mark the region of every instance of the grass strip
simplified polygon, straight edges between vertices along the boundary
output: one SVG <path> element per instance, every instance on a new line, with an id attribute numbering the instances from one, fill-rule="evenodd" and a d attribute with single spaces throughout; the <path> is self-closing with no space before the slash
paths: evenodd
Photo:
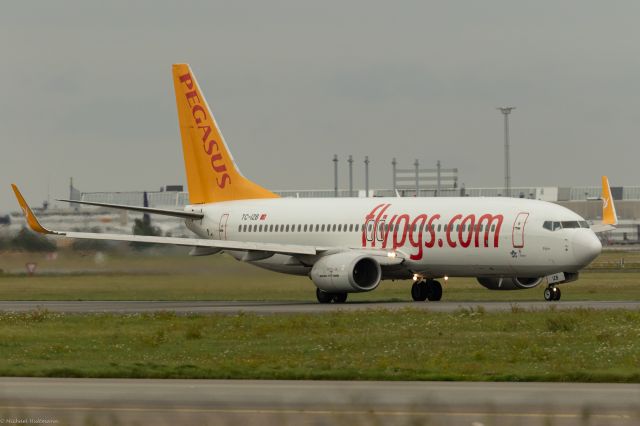
<path id="1" fill-rule="evenodd" d="M 50 313 L 45 311 L 0 314 L 0 376 L 175 378 L 278 379 L 439 380 L 640 382 L 640 311 L 598 311 L 586 309 L 528 312 L 514 305 L 510 313 L 489 313 L 480 308 L 462 310 L 452 313 L 435 313 L 408 309 L 398 312 L 380 310 L 361 312 L 336 312 L 323 315 L 303 314 L 260 316 L 250 314 L 177 316 L 171 313 L 116 315 L 109 314 L 83 315 Z"/>

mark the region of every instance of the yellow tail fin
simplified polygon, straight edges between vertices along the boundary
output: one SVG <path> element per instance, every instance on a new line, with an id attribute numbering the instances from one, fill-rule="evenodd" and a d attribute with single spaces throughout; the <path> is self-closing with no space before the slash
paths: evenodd
<path id="1" fill-rule="evenodd" d="M 193 73 L 188 64 L 173 64 L 173 76 L 177 107 L 189 193 L 190 204 L 198 204 L 233 200 L 267 198 L 277 198 L 277 195 L 256 184 L 243 176 L 237 167 L 203 95 Z"/>
<path id="2" fill-rule="evenodd" d="M 602 176 L 602 196 L 603 206 L 602 223 L 606 225 L 617 225 L 618 222 L 614 203 L 610 188 L 607 176 Z"/>

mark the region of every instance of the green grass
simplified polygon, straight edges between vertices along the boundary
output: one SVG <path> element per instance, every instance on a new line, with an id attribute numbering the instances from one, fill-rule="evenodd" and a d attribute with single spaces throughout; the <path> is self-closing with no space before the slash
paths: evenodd
<path id="1" fill-rule="evenodd" d="M 315 288 L 309 278 L 274 273 L 234 260 L 227 256 L 190 257 L 185 255 L 108 255 L 97 263 L 94 254 L 80 255 L 62 251 L 57 260 L 47 260 L 43 254 L 1 254 L 0 266 L 5 272 L 0 278 L 0 300 L 258 300 L 315 301 Z M 563 300 L 640 300 L 640 271 L 628 267 L 639 261 L 640 254 L 633 252 L 605 252 L 594 264 L 593 268 L 582 272 L 580 280 L 562 286 Z M 542 300 L 543 285 L 531 290 L 511 291 L 488 291 L 471 278 L 452 278 L 444 286 L 443 301 L 511 301 Z M 375 292 L 349 295 L 349 301 L 410 301 L 410 281 L 384 281 Z M 28 262 L 38 262 L 38 269 L 35 276 L 26 276 L 24 264 Z M 619 268 L 620 259 L 625 259 L 625 269 Z"/>
<path id="2" fill-rule="evenodd" d="M 584 310 L 525 312 L 517 308 L 508 313 L 486 313 L 481 309 L 463 310 L 453 313 L 434 313 L 412 310 L 400 311 L 336 312 L 323 315 L 304 314 L 264 316 L 252 315 L 224 315 L 178 316 L 169 313 L 124 315 L 81 315 L 57 314 L 38 311 L 21 314 L 0 314 L 0 376 L 201 378 L 419 380 L 578 381 L 635 382 L 640 381 L 640 312 Z"/>

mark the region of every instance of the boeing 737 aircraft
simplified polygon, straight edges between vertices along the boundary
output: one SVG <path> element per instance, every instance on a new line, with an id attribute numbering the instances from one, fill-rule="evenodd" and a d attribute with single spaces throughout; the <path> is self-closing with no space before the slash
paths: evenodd
<path id="1" fill-rule="evenodd" d="M 182 211 L 67 200 L 62 201 L 184 218 L 187 227 L 196 234 L 198 238 L 182 238 L 53 231 L 40 224 L 15 185 L 13 189 L 31 228 L 37 232 L 73 238 L 114 240 L 192 246 L 191 255 L 211 255 L 224 251 L 239 260 L 278 272 L 308 276 L 316 286 L 317 300 L 321 303 L 344 303 L 349 293 L 373 291 L 384 280 L 413 280 L 411 294 L 414 301 L 439 301 L 442 296 L 442 287 L 437 279 L 452 277 L 476 277 L 480 284 L 491 290 L 512 290 L 533 288 L 546 280 L 548 284 L 543 296 L 548 300 L 559 300 L 561 294 L 556 285 L 576 280 L 579 272 L 601 253 L 601 244 L 595 233 L 612 229 L 618 224 L 607 178 L 603 176 L 603 219 L 601 224 L 590 226 L 582 217 L 563 207 L 544 201 L 513 198 L 352 198 L 296 199 L 282 198 L 246 178 L 238 169 L 191 69 L 187 64 L 174 64 L 173 76 L 190 203 Z"/>

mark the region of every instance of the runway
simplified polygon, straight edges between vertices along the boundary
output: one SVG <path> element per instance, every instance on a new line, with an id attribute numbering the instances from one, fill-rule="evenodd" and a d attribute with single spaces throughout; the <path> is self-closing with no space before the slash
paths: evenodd
<path id="1" fill-rule="evenodd" d="M 285 314 L 318 313 L 341 311 L 360 311 L 381 309 L 395 311 L 407 309 L 416 309 L 434 312 L 452 312 L 462 309 L 483 309 L 488 312 L 502 312 L 511 311 L 515 307 L 529 311 L 553 309 L 575 309 L 579 308 L 599 310 L 618 309 L 640 310 L 640 301 L 610 301 L 508 302 L 383 302 L 332 304 L 320 304 L 316 302 L 232 301 L 0 301 L 0 312 L 20 312 L 43 309 L 53 312 L 68 313 L 114 313 L 119 314 L 156 312 L 161 311 L 174 312 L 178 314 L 236 314 L 241 312 L 259 314 Z"/>
<path id="2" fill-rule="evenodd" d="M 13 378 L 0 378 L 0 422 L 7 423 L 7 419 L 40 419 L 49 423 L 76 424 L 252 424 L 258 425 L 305 424 L 422 424 L 473 425 L 496 424 L 539 425 L 545 424 L 562 425 L 588 424 L 631 425 L 640 420 L 640 384 L 511 383 L 407 382 L 277 381 L 178 380 Z"/>

